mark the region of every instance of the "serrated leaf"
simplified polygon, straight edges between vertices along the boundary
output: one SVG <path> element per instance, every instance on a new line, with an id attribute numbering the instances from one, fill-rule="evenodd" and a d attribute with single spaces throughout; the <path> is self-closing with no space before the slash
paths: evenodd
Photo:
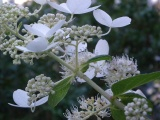
<path id="1" fill-rule="evenodd" d="M 114 107 L 109 108 L 111 109 L 111 113 L 113 118 L 115 119 L 113 120 L 126 120 L 124 113 L 124 111 Z"/>
<path id="2" fill-rule="evenodd" d="M 114 84 L 113 84 L 111 88 L 113 93 L 114 93 L 114 96 L 117 96 L 126 92 L 127 91 L 142 85 L 152 81 L 160 79 L 160 72 L 155 72 L 147 74 L 142 74 L 132 77 L 122 80 Z"/>
<path id="3" fill-rule="evenodd" d="M 99 55 L 90 59 L 85 63 L 81 65 L 81 71 L 83 72 L 87 72 L 85 71 L 89 68 L 89 64 L 95 62 L 103 60 L 111 61 L 112 59 L 112 57 L 108 55 Z"/>
<path id="4" fill-rule="evenodd" d="M 68 91 L 70 87 L 72 78 L 74 77 L 70 76 L 66 78 L 57 82 L 56 84 L 55 82 L 55 85 L 53 89 L 55 92 L 55 94 L 51 94 L 50 93 L 49 98 L 48 102 L 51 107 L 54 107 L 64 98 Z"/>

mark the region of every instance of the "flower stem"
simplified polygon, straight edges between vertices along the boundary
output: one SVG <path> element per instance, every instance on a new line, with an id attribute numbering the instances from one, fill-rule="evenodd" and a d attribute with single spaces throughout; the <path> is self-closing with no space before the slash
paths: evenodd
<path id="1" fill-rule="evenodd" d="M 78 76 L 83 79 L 91 86 L 98 92 L 106 98 L 111 102 L 112 102 L 112 96 L 111 96 L 107 93 L 100 87 L 85 75 L 80 71 L 78 71 L 77 73 L 77 77 Z M 69 65 L 64 61 L 52 53 L 49 53 L 49 56 L 57 61 L 61 64 L 65 66 L 73 72 L 75 73 L 76 71 L 73 67 Z M 115 99 L 113 102 L 117 107 L 123 110 L 124 110 L 124 104 Z"/>
<path id="2" fill-rule="evenodd" d="M 8 26 L 4 24 L 4 27 L 10 32 L 19 38 L 23 40 L 26 40 L 25 37 L 24 37 L 17 32 L 16 32 L 8 27 Z"/>

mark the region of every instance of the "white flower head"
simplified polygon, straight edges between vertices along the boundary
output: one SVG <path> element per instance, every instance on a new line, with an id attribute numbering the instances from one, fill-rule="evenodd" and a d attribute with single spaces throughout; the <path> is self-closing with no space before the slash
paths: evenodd
<path id="1" fill-rule="evenodd" d="M 31 108 L 31 109 L 37 106 L 39 106 L 47 102 L 48 100 L 48 96 L 42 98 L 35 102 L 33 101 L 34 102 L 30 105 L 28 105 L 28 102 L 29 96 L 28 96 L 26 91 L 19 89 L 13 92 L 13 99 L 16 104 L 8 103 L 10 105 L 16 107 L 27 108 Z"/>
<path id="2" fill-rule="evenodd" d="M 24 47 L 25 46 L 16 46 L 17 49 L 24 52 L 41 52 L 46 51 L 57 46 L 58 42 L 53 43 L 55 42 L 51 42 L 50 45 L 47 39 L 42 37 L 39 37 L 30 42 Z"/>
<path id="3" fill-rule="evenodd" d="M 67 0 L 67 2 L 65 3 L 63 3 L 59 5 L 57 3 L 53 2 L 48 2 L 50 6 L 51 6 L 56 9 L 62 12 L 68 13 L 71 14 L 81 14 L 85 13 L 90 12 L 98 8 L 99 6 L 100 8 L 100 5 L 98 6 L 93 7 L 89 8 L 91 5 L 91 0 Z"/>
<path id="4" fill-rule="evenodd" d="M 130 18 L 126 16 L 120 17 L 116 19 L 112 20 L 112 18 L 105 12 L 103 10 L 97 9 L 98 10 L 94 10 L 93 13 L 95 19 L 101 24 L 111 28 L 122 27 L 126 26 L 130 24 L 131 20 Z"/>
<path id="5" fill-rule="evenodd" d="M 60 29 L 65 22 L 65 20 L 60 20 L 60 21 L 51 28 L 50 28 L 43 24 L 37 23 L 39 24 L 33 24 L 32 26 L 28 25 L 24 25 L 25 29 L 29 31 L 31 34 L 36 35 L 38 36 L 47 38 L 52 36 L 56 31 Z"/>
<path id="6" fill-rule="evenodd" d="M 47 3 L 47 0 L 33 0 L 38 4 L 43 5 Z"/>

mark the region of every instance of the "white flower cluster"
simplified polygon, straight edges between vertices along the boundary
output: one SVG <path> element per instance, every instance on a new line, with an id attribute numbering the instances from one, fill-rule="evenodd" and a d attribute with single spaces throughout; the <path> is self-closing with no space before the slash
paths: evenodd
<path id="1" fill-rule="evenodd" d="M 58 21 L 62 20 L 66 20 L 66 16 L 62 14 L 58 13 L 57 14 L 47 13 L 49 14 L 45 14 L 41 17 L 40 18 L 38 21 L 38 23 L 44 24 L 45 25 L 49 27 L 50 28 L 56 24 L 57 24 Z"/>
<path id="2" fill-rule="evenodd" d="M 50 77 L 47 77 L 42 74 L 38 76 L 36 76 L 36 77 L 29 80 L 26 89 L 25 87 L 25 91 L 29 92 L 28 93 L 29 98 L 30 97 L 28 100 L 29 103 L 27 104 L 31 105 L 31 104 L 39 99 L 49 95 L 50 93 L 53 94 L 56 92 L 54 90 L 53 92 L 54 83 L 51 79 Z"/>
<path id="3" fill-rule="evenodd" d="M 124 111 L 125 109 L 126 120 L 146 120 L 147 114 L 147 113 L 152 111 L 152 109 L 148 106 L 147 101 L 146 99 L 142 98 L 135 98 L 134 97 L 133 102 L 127 104 L 127 106 L 125 106 Z"/>
<path id="4" fill-rule="evenodd" d="M 109 107 L 108 106 L 108 105 L 105 100 L 102 99 L 98 97 L 96 98 L 93 97 L 86 99 L 83 97 L 85 96 L 78 98 L 78 101 L 80 105 L 80 109 L 81 109 L 79 112 L 78 107 L 74 106 L 73 107 L 71 110 L 71 112 L 67 109 L 65 114 L 63 115 L 69 120 L 82 120 L 88 118 L 93 115 L 97 116 L 98 118 L 98 116 L 103 118 L 104 117 L 109 117 L 111 116 Z M 106 107 L 103 109 L 101 108 Z"/>
<path id="5" fill-rule="evenodd" d="M 112 61 L 106 63 L 103 69 L 104 69 L 103 72 L 104 70 L 105 77 L 104 79 L 109 85 L 110 86 L 118 81 L 134 76 L 141 73 L 139 72 L 141 71 L 137 70 L 137 63 L 132 60 L 134 59 L 127 57 L 129 56 L 122 56 L 121 58 L 119 57 L 113 57 Z"/>
<path id="6" fill-rule="evenodd" d="M 156 105 L 159 105 L 160 103 L 160 81 L 158 80 L 152 83 L 154 84 L 152 85 L 147 89 L 147 93 L 150 97 L 151 101 Z"/>

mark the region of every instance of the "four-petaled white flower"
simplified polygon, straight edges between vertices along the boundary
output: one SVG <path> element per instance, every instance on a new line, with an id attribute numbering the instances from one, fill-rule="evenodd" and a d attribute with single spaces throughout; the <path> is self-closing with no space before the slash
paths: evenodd
<path id="1" fill-rule="evenodd" d="M 84 74 L 91 79 L 95 76 L 97 77 L 101 77 L 105 76 L 101 73 L 101 67 L 102 69 L 104 62 L 105 64 L 105 60 L 101 60 L 103 61 L 98 61 L 95 63 L 91 63 L 89 68 L 88 69 Z M 109 51 L 109 46 L 107 41 L 105 40 L 100 39 L 96 45 L 94 53 L 87 52 L 90 54 L 92 54 L 92 56 L 95 56 L 93 57 L 100 55 L 108 55 Z M 77 80 L 79 82 L 85 82 L 84 80 L 78 77 Z"/>
<path id="2" fill-rule="evenodd" d="M 33 0 L 38 4 L 43 5 L 47 3 L 47 0 Z"/>
<path id="3" fill-rule="evenodd" d="M 45 97 L 40 99 L 39 100 L 35 102 L 34 100 L 33 102 L 29 107 L 28 102 L 29 96 L 28 96 L 26 91 L 19 89 L 13 92 L 13 99 L 16 104 L 8 103 L 10 105 L 15 107 L 28 108 L 39 106 L 47 102 L 48 100 L 48 96 Z"/>
<path id="4" fill-rule="evenodd" d="M 33 24 L 32 26 L 28 25 L 24 25 L 25 29 L 29 31 L 31 34 L 36 35 L 38 36 L 47 38 L 52 36 L 55 32 L 61 28 L 65 22 L 65 20 L 60 20 L 60 21 L 51 28 L 50 28 L 45 25 L 38 23 L 40 24 Z"/>
<path id="5" fill-rule="evenodd" d="M 27 44 L 26 47 L 22 46 L 17 46 L 15 47 L 21 51 L 26 52 L 42 52 L 48 50 L 57 46 L 58 42 L 52 42 L 49 44 L 48 40 L 42 37 L 39 37 L 35 39 Z"/>
<path id="6" fill-rule="evenodd" d="M 91 5 L 91 0 L 67 0 L 67 2 L 65 3 L 63 3 L 59 5 L 57 3 L 53 2 L 48 2 L 49 5 L 58 10 L 62 12 L 68 13 L 71 14 L 81 14 L 85 13 L 90 12 L 98 8 L 99 6 L 100 8 L 100 5 L 98 6 L 93 7 L 89 8 Z"/>
<path id="7" fill-rule="evenodd" d="M 101 24 L 111 28 L 122 27 L 126 26 L 130 24 L 131 20 L 130 18 L 126 16 L 120 17 L 116 19 L 112 20 L 112 18 L 105 12 L 103 10 L 97 9 L 98 10 L 94 10 L 93 13 L 95 19 Z"/>

